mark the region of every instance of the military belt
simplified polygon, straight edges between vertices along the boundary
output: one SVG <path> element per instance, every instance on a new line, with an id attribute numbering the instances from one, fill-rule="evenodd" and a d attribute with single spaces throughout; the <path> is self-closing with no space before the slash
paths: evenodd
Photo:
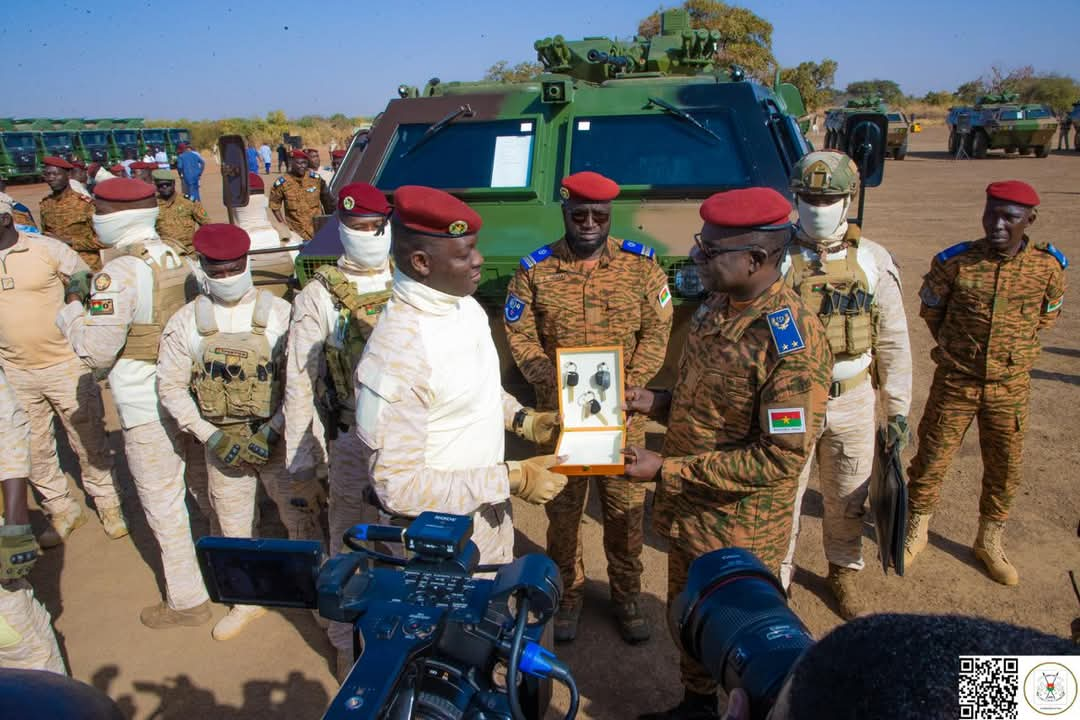
<path id="1" fill-rule="evenodd" d="M 869 369 L 865 368 L 852 377 L 842 380 L 831 382 L 829 389 L 829 399 L 836 398 L 845 393 L 861 385 L 869 373 Z"/>

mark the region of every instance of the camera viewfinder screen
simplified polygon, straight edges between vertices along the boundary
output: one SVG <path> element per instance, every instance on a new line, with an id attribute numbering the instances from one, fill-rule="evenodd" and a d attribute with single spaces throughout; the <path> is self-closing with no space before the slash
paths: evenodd
<path id="1" fill-rule="evenodd" d="M 215 602 L 287 607 L 315 608 L 317 604 L 316 580 L 321 561 L 321 549 L 318 543 L 299 541 L 268 541 L 213 538 L 203 538 L 198 543 L 197 552 L 209 593 Z"/>

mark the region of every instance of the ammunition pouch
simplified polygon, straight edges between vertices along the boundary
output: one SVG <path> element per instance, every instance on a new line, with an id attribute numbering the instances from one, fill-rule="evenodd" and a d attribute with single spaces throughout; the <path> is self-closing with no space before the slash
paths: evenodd
<path id="1" fill-rule="evenodd" d="M 808 262 L 800 252 L 791 254 L 792 271 L 788 276 L 788 283 L 793 286 L 810 309 L 816 312 L 823 325 L 833 354 L 838 360 L 859 356 L 871 350 L 874 344 L 876 312 L 873 295 L 869 293 L 867 276 L 857 262 L 857 247 L 849 246 L 842 260 Z"/>
<path id="2" fill-rule="evenodd" d="M 130 326 L 125 344 L 118 355 L 118 359 L 127 359 L 157 362 L 160 338 L 164 327 L 173 314 L 187 303 L 192 295 L 189 281 L 192 274 L 191 266 L 176 254 L 173 258 L 177 263 L 178 267 L 165 267 L 150 258 L 148 253 L 140 244 L 130 249 L 129 253 L 144 260 L 153 272 L 152 305 L 151 321 L 147 323 L 134 323 Z"/>

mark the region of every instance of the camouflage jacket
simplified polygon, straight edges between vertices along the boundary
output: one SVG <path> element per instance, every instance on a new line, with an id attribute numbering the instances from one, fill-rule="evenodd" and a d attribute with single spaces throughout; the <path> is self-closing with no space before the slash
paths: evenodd
<path id="1" fill-rule="evenodd" d="M 728 319 L 728 297 L 715 294 L 702 304 L 691 320 L 671 401 L 654 522 L 658 531 L 674 539 L 700 531 L 702 518 L 708 516 L 708 532 L 721 538 L 724 545 L 749 548 L 770 565 L 778 563 L 788 545 L 798 479 L 823 424 L 834 360 L 822 324 L 795 293 L 779 281 Z"/>
<path id="2" fill-rule="evenodd" d="M 644 385 L 650 381 L 663 365 L 672 324 L 673 303 L 664 270 L 654 261 L 652 249 L 632 241 L 622 241 L 609 237 L 597 264 L 590 270 L 585 270 L 569 248 L 564 238 L 525 257 L 511 282 L 504 310 L 504 321 L 512 354 L 526 379 L 536 387 L 539 409 L 557 408 L 556 349 L 562 347 L 609 345 L 622 345 L 624 352 L 627 385 Z"/>
<path id="3" fill-rule="evenodd" d="M 190 200 L 176 193 L 168 200 L 157 199 L 159 212 L 155 227 L 159 236 L 164 240 L 182 248 L 189 255 L 193 254 L 192 238 L 199 226 L 209 223 L 210 219 L 207 212 L 200 202 Z"/>
<path id="4" fill-rule="evenodd" d="M 1065 269 L 1067 262 L 1064 255 L 1050 244 L 1030 242 L 1026 237 L 1020 250 L 1013 258 L 1005 258 L 993 251 L 985 240 L 961 243 L 935 255 L 920 291 L 921 313 L 937 343 L 930 356 L 937 364 L 983 380 L 1003 380 L 1030 371 L 1040 351 L 1038 331 L 1053 325 L 1060 313 L 1066 288 Z"/>
<path id="5" fill-rule="evenodd" d="M 313 171 L 301 178 L 290 174 L 279 177 L 273 184 L 269 193 L 269 208 L 273 211 L 282 211 L 289 227 L 305 240 L 310 240 L 314 234 L 314 218 L 322 212 L 321 200 L 327 188 L 321 177 Z"/>
<path id="6" fill-rule="evenodd" d="M 67 188 L 58 196 L 51 194 L 41 200 L 39 208 L 41 219 L 41 233 L 63 241 L 79 254 L 93 271 L 101 270 L 101 261 L 99 251 L 102 247 L 97 241 L 93 227 L 92 218 L 95 209 L 92 200 L 88 197 Z"/>

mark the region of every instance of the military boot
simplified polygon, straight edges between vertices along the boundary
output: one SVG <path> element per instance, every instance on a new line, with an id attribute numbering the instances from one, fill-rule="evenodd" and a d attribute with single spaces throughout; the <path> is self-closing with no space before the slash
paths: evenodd
<path id="1" fill-rule="evenodd" d="M 638 644 L 649 640 L 651 635 L 648 620 L 639 607 L 639 595 L 635 595 L 620 603 L 614 603 L 613 611 L 623 640 L 629 644 Z"/>
<path id="2" fill-rule="evenodd" d="M 250 605 L 234 605 L 229 611 L 227 615 L 217 622 L 212 631 L 212 635 L 216 640 L 223 641 L 231 639 L 239 634 L 247 624 L 268 613 L 265 607 Z"/>
<path id="3" fill-rule="evenodd" d="M 974 554 L 986 567 L 992 579 L 999 583 L 1010 586 L 1018 585 L 1019 579 L 1017 571 L 1007 558 L 1004 551 L 1003 536 L 1005 525 L 1004 521 L 995 521 L 981 516 L 978 533 L 973 548 Z"/>
<path id="4" fill-rule="evenodd" d="M 638 716 L 639 720 L 720 720 L 716 694 L 700 694 L 684 689 L 684 699 L 676 706 L 667 710 L 654 713 L 646 713 Z"/>
<path id="5" fill-rule="evenodd" d="M 165 629 L 177 627 L 196 627 L 204 624 L 210 620 L 212 615 L 209 601 L 208 600 L 194 607 L 180 610 L 169 607 L 167 603 L 163 602 L 144 608 L 140 614 L 140 620 L 143 625 L 152 629 Z"/>
<path id="6" fill-rule="evenodd" d="M 74 530 L 85 524 L 88 518 L 79 505 L 73 504 L 69 510 L 50 516 L 50 526 L 40 535 L 39 544 L 42 548 L 52 548 L 60 545 L 71 535 Z"/>
<path id="7" fill-rule="evenodd" d="M 909 568 L 918 554 L 926 547 L 928 540 L 928 529 L 931 513 L 919 513 L 912 510 L 909 515 L 904 544 L 904 564 L 905 570 Z"/>
<path id="8" fill-rule="evenodd" d="M 98 514 L 104 530 L 110 539 L 118 539 L 128 535 L 129 531 L 120 506 L 100 508 Z"/>
<path id="9" fill-rule="evenodd" d="M 839 608 L 839 613 L 846 621 L 865 614 L 864 605 L 858 591 L 856 579 L 859 571 L 855 569 L 840 566 L 830 563 L 827 584 L 837 601 Z"/>
<path id="10" fill-rule="evenodd" d="M 582 607 L 581 602 L 579 601 L 569 606 L 560 607 L 555 615 L 553 625 L 553 634 L 555 642 L 565 643 L 575 641 Z"/>

